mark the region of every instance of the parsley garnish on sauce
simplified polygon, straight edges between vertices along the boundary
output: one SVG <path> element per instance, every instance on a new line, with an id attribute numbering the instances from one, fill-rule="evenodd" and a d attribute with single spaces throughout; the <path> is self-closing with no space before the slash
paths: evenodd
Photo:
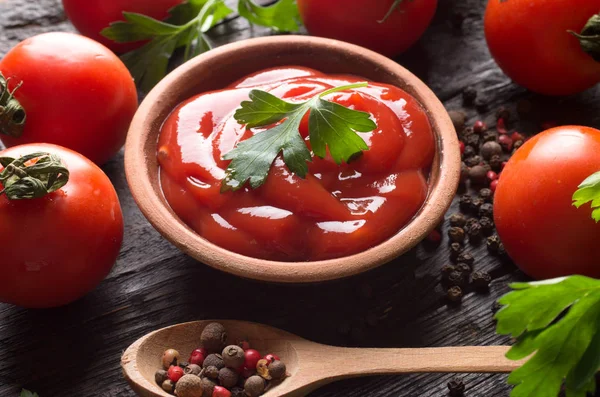
<path id="1" fill-rule="evenodd" d="M 566 397 L 586 397 L 587 393 L 595 393 L 595 375 L 600 367 L 600 280 L 579 276 L 570 277 L 538 282 L 510 284 L 513 291 L 502 297 L 498 302 L 505 306 L 496 314 L 498 334 L 509 334 L 517 340 L 507 354 L 508 359 L 518 360 L 530 357 L 527 362 L 509 375 L 508 382 L 516 386 L 511 393 L 511 397 L 557 397 L 564 382 Z"/>
<path id="2" fill-rule="evenodd" d="M 366 87 L 369 83 L 363 82 L 332 88 L 316 95 L 307 101 L 299 103 L 289 103 L 265 91 L 253 90 L 249 93 L 250 101 L 244 101 L 233 117 L 241 124 L 245 124 L 249 128 L 275 125 L 261 132 L 257 132 L 254 136 L 238 143 L 234 149 L 222 157 L 227 160 L 231 160 L 222 183 L 221 191 L 238 190 L 248 182 L 253 189 L 263 184 L 276 157 L 281 153 L 285 164 L 292 173 L 304 178 L 308 171 L 307 161 L 311 161 L 311 154 L 299 131 L 301 121 L 305 114 L 310 111 L 308 122 L 310 143 L 314 155 L 324 158 L 328 148 L 333 160 L 338 164 L 351 160 L 368 148 L 365 142 L 356 132 L 369 132 L 374 130 L 377 126 L 368 113 L 351 109 L 322 98 L 330 94 L 355 88 Z"/>

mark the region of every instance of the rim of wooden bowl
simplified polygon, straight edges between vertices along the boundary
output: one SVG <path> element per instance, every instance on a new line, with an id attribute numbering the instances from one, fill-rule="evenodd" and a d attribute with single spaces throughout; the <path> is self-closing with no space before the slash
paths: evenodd
<path id="1" fill-rule="evenodd" d="M 457 189 L 460 175 L 460 153 L 457 136 L 450 118 L 443 105 L 431 90 L 418 78 L 393 60 L 359 46 L 335 40 L 305 36 L 284 35 L 249 39 L 222 46 L 190 60 L 165 77 L 144 99 L 133 120 L 127 138 L 125 153 L 125 171 L 131 192 L 141 211 L 153 226 L 168 240 L 185 253 L 207 265 L 241 277 L 273 282 L 294 283 L 326 281 L 358 274 L 386 263 L 411 249 L 428 235 L 442 219 L 450 205 Z M 248 74 L 270 67 L 296 65 L 311 67 L 326 73 L 355 74 L 374 81 L 396 85 L 414 96 L 425 108 L 432 126 L 436 142 L 436 153 L 429 179 L 429 191 L 427 199 L 412 221 L 396 234 L 382 243 L 358 254 L 329 260 L 300 262 L 283 262 L 258 259 L 231 252 L 212 243 L 198 235 L 173 212 L 161 191 L 156 155 L 159 130 L 165 119 L 176 105 L 195 94 L 220 88 Z"/>

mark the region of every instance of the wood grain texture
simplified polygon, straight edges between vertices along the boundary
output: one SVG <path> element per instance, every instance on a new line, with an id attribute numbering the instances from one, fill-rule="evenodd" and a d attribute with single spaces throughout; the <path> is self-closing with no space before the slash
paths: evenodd
<path id="1" fill-rule="evenodd" d="M 104 167 L 118 191 L 125 216 L 126 230 L 122 252 L 111 274 L 95 291 L 76 303 L 60 309 L 35 311 L 0 304 L 0 396 L 15 397 L 22 386 L 38 391 L 41 397 L 99 396 L 104 397 L 134 397 L 120 371 L 119 360 L 125 348 L 147 332 L 176 323 L 209 318 L 232 318 L 266 323 L 323 344 L 369 347 L 422 347 L 508 344 L 508 338 L 495 335 L 491 309 L 493 301 L 507 291 L 507 282 L 524 279 L 513 266 L 488 255 L 483 245 L 469 248 L 476 258 L 476 269 L 490 271 L 494 278 L 489 294 L 469 292 L 460 307 L 447 307 L 439 281 L 439 268 L 449 260 L 445 244 L 433 251 L 419 248 L 385 266 L 346 280 L 304 286 L 263 284 L 226 275 L 194 261 L 165 241 L 149 224 L 138 210 L 129 192 L 123 171 L 123 157 L 122 153 Z M 519 121 L 518 128 L 527 132 L 538 132 L 540 121 L 550 119 L 600 128 L 600 90 L 594 89 L 580 95 L 561 99 L 550 99 L 529 94 L 502 74 L 488 54 L 483 35 L 482 18 L 485 2 L 478 0 L 441 0 L 434 23 L 420 42 L 397 60 L 428 84 L 449 109 L 461 108 L 461 89 L 472 84 L 488 102 L 490 111 L 484 114 L 468 109 L 470 121 L 481 118 L 492 124 L 495 110 L 499 105 L 514 105 L 518 99 L 529 98 L 534 106 L 531 119 Z M 413 374 L 377 376 L 336 382 L 312 392 L 310 397 L 414 397 L 437 397 L 447 395 L 446 383 L 453 374 Z M 21 40 L 38 33 L 53 30 L 73 30 L 60 8 L 60 0 L 7 0 L 0 4 L 0 57 Z M 469 397 L 507 397 L 510 391 L 505 375 L 472 374 L 464 376 Z M 211 32 L 212 42 L 217 45 L 250 37 L 270 34 L 267 30 L 250 26 L 242 20 L 234 19 Z M 466 16 L 460 29 L 449 22 L 456 13 Z M 448 214 L 457 210 L 456 201 Z"/>

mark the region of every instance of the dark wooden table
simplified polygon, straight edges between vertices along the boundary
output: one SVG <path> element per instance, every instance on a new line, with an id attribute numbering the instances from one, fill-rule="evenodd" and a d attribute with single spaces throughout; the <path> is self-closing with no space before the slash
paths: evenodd
<path id="1" fill-rule="evenodd" d="M 212 269 L 184 255 L 161 237 L 142 216 L 130 195 L 123 170 L 123 157 L 122 152 L 103 168 L 117 188 L 125 216 L 125 238 L 121 254 L 111 274 L 96 290 L 74 304 L 53 310 L 28 310 L 0 304 L 0 396 L 17 396 L 22 386 L 37 391 L 41 397 L 64 396 L 134 396 L 121 375 L 119 360 L 124 349 L 137 338 L 154 329 L 185 321 L 210 318 L 245 319 L 272 325 L 321 343 L 349 346 L 409 347 L 506 344 L 508 338 L 495 335 L 491 309 L 493 302 L 507 290 L 507 282 L 525 279 L 514 267 L 488 255 L 484 247 L 468 247 L 476 258 L 476 269 L 490 271 L 494 279 L 488 294 L 468 293 L 460 307 L 447 306 L 439 280 L 439 270 L 448 260 L 446 243 L 431 252 L 421 247 L 395 261 L 365 274 L 331 283 L 307 285 L 274 285 L 240 279 Z M 467 86 L 474 86 L 489 104 L 489 112 L 480 115 L 473 109 L 467 110 L 471 121 L 481 118 L 493 124 L 496 107 L 503 105 L 514 106 L 518 99 L 527 98 L 534 104 L 532 120 L 518 122 L 519 130 L 538 132 L 540 123 L 545 119 L 600 127 L 600 90 L 592 90 L 574 97 L 555 99 L 532 96 L 505 77 L 490 57 L 483 37 L 482 20 L 485 2 L 481 0 L 441 0 L 435 21 L 418 45 L 397 60 L 425 80 L 450 110 L 462 107 L 461 92 Z M 74 30 L 63 14 L 59 0 L 0 0 L 0 57 L 21 40 L 44 31 Z M 446 384 L 453 374 L 418 374 L 373 377 L 337 382 L 316 391 L 310 396 L 443 396 L 447 394 Z M 504 375 L 464 375 L 468 396 L 508 396 L 510 390 Z M 271 33 L 267 29 L 251 27 L 243 20 L 235 18 L 210 32 L 215 45 Z"/>

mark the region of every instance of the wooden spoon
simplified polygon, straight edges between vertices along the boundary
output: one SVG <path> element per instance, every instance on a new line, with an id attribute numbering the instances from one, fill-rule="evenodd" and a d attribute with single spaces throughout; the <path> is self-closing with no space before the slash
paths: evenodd
<path id="1" fill-rule="evenodd" d="M 504 356 L 509 347 L 505 346 L 418 348 L 341 348 L 314 343 L 284 331 L 261 324 L 230 320 L 208 320 L 180 324 L 161 329 L 145 335 L 130 346 L 123 355 L 121 363 L 126 379 L 137 394 L 144 397 L 171 396 L 162 390 L 154 381 L 154 374 L 161 366 L 162 351 L 172 347 L 181 353 L 183 361 L 191 351 L 199 346 L 201 332 L 208 323 L 215 321 L 222 323 L 226 327 L 230 342 L 248 340 L 252 347 L 264 354 L 271 353 L 278 355 L 287 367 L 288 377 L 280 384 L 270 389 L 264 396 L 269 397 L 283 396 L 294 397 L 304 396 L 321 386 L 340 379 L 369 375 L 427 372 L 436 373 L 500 373 L 511 372 L 523 363 L 508 360 Z"/>

